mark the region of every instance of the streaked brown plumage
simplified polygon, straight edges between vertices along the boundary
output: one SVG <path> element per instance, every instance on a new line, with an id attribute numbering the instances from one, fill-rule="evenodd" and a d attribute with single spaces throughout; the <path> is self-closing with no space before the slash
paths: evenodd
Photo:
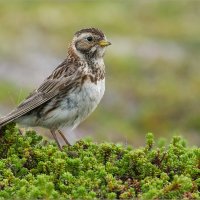
<path id="1" fill-rule="evenodd" d="M 83 29 L 75 33 L 74 37 L 68 49 L 68 53 L 67 57 L 52 73 L 41 85 L 39 88 L 32 93 L 14 110 L 6 116 L 0 119 L 0 127 L 1 127 L 12 121 L 30 126 L 39 126 L 49 128 L 58 145 L 59 145 L 55 132 L 62 127 L 67 127 L 72 130 L 94 110 L 100 101 L 104 93 L 105 81 L 105 68 L 103 58 L 106 46 L 110 45 L 102 31 L 95 28 L 86 28 L 88 29 Z M 68 143 L 67 139 L 64 136 L 61 131 L 59 131 L 66 143 Z"/>

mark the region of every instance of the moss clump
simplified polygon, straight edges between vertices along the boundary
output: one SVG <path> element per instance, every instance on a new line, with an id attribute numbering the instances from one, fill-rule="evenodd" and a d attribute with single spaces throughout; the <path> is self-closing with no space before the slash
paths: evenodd
<path id="1" fill-rule="evenodd" d="M 154 140 L 152 134 L 148 134 L 145 148 L 134 149 L 117 144 L 106 143 L 96 144 L 90 141 L 79 141 L 73 146 L 65 146 L 63 152 L 59 150 L 54 142 L 48 142 L 44 140 L 33 131 L 27 131 L 25 136 L 20 135 L 14 124 L 11 124 L 2 130 L 1 129 L 0 140 L 0 199 L 86 199 L 103 198 L 114 199 L 118 198 L 125 199 L 131 198 L 154 199 L 198 199 L 200 186 L 200 149 L 196 148 L 187 148 L 184 141 L 179 137 L 174 137 L 168 146 L 163 145 L 158 148 L 155 147 Z"/>

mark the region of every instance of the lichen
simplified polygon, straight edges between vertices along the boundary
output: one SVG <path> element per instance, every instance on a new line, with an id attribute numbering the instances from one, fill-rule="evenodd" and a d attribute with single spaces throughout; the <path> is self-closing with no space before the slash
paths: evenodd
<path id="1" fill-rule="evenodd" d="M 65 146 L 61 152 L 54 142 L 47 141 L 33 131 L 26 131 L 25 135 L 21 135 L 13 123 L 1 130 L 0 137 L 0 199 L 99 199 L 127 199 L 131 198 L 148 199 L 198 199 L 200 187 L 200 148 L 189 148 L 181 137 L 174 137 L 169 145 L 157 146 L 153 138 L 153 134 L 148 134 L 146 140 L 146 146 L 136 149 L 118 144 L 107 143 L 97 144 L 91 141 L 86 140 L 82 140 L 71 146 Z"/>

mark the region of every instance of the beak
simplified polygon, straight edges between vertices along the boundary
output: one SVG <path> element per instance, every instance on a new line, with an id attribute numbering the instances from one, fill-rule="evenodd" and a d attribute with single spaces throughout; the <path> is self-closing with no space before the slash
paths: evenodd
<path id="1" fill-rule="evenodd" d="M 98 44 L 102 47 L 108 46 L 112 44 L 110 42 L 105 40 L 101 40 L 101 42 L 100 40 Z"/>

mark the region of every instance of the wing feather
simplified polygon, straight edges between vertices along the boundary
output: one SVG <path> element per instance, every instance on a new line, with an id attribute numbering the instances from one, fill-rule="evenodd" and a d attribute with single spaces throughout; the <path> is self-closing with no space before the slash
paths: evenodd
<path id="1" fill-rule="evenodd" d="M 39 88 L 32 93 L 14 110 L 6 116 L 0 119 L 0 126 L 4 125 L 22 116 L 41 105 L 48 101 L 54 97 L 59 94 L 60 91 L 64 89 L 66 93 L 68 92 L 77 81 L 81 80 L 81 71 L 79 68 L 71 74 L 66 74 L 67 70 L 64 71 L 62 65 L 59 65 L 53 72 L 39 87 Z M 67 65 L 69 66 L 64 66 L 67 67 L 74 67 L 71 65 Z M 60 75 L 56 77 L 55 78 L 55 74 Z M 66 65 L 66 60 L 65 63 Z"/>

